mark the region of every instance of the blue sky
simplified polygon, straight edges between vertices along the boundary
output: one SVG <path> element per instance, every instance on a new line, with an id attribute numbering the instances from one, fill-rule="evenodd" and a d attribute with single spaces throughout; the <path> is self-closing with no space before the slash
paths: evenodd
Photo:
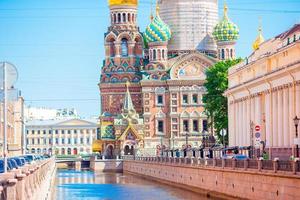
<path id="1" fill-rule="evenodd" d="M 55 108 L 74 107 L 83 116 L 99 115 L 100 111 L 99 92 L 97 84 L 100 76 L 100 68 L 104 57 L 103 36 L 109 24 L 107 0 L 0 0 L 0 59 L 14 63 L 19 71 L 19 78 L 17 86 L 22 92 L 27 105 Z M 263 30 L 265 38 L 269 38 L 283 32 L 294 24 L 300 22 L 300 0 L 227 0 L 230 18 L 240 27 L 240 38 L 237 45 L 237 56 L 245 57 L 251 53 L 251 45 L 256 36 L 259 16 L 262 18 Z M 138 21 L 142 31 L 149 21 L 150 0 L 140 0 Z M 223 1 L 220 1 L 220 18 L 222 15 Z"/>

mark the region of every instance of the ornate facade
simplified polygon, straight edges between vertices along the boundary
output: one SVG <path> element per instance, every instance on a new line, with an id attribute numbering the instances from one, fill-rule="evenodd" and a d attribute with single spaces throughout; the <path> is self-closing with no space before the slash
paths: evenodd
<path id="1" fill-rule="evenodd" d="M 160 16 L 159 4 L 157 4 L 155 17 L 151 15 L 151 21 L 144 33 L 141 33 L 136 22 L 137 16 L 137 1 L 114 1 L 109 1 L 111 18 L 111 25 L 105 35 L 105 43 L 106 55 L 99 85 L 101 97 L 101 140 L 99 144 L 105 156 L 110 157 L 117 155 L 139 154 L 146 155 L 157 155 L 161 149 L 176 149 L 196 147 L 200 147 L 202 137 L 207 134 L 207 118 L 204 111 L 202 96 L 205 92 L 203 85 L 206 78 L 205 71 L 217 61 L 216 42 L 227 42 L 233 47 L 238 35 L 238 28 L 230 22 L 227 16 L 227 8 L 223 18 L 229 24 L 226 30 L 219 34 L 219 39 L 214 32 L 220 29 L 215 28 L 213 33 L 211 29 L 206 39 L 206 43 L 201 46 L 203 51 L 199 51 L 194 47 L 187 52 L 175 55 L 168 50 L 168 45 L 172 37 L 172 30 L 163 20 Z M 234 37 L 222 38 L 222 33 L 231 36 L 233 31 Z M 196 28 L 190 30 L 197 32 Z M 233 58 L 233 56 L 225 58 Z"/>
<path id="2" fill-rule="evenodd" d="M 229 133 L 230 131 L 229 144 L 232 146 L 254 146 L 262 151 L 268 152 L 271 158 L 277 157 L 285 160 L 291 156 L 295 156 L 295 145 L 300 144 L 299 140 L 296 136 L 296 131 L 293 119 L 300 116 L 300 62 L 299 58 L 300 52 L 300 25 L 298 24 L 287 31 L 279 35 L 264 42 L 260 27 L 258 36 L 253 45 L 254 52 L 243 62 L 229 69 L 229 88 L 226 94 L 229 100 Z"/>

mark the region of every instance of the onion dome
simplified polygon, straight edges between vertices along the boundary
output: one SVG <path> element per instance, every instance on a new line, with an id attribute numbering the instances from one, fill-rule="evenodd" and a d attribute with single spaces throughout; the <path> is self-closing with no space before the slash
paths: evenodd
<path id="1" fill-rule="evenodd" d="M 146 40 L 147 43 L 154 42 L 166 42 L 170 40 L 171 38 L 171 31 L 168 25 L 163 22 L 159 15 L 159 8 L 157 5 L 156 11 L 156 15 L 155 17 L 148 26 L 145 31 L 144 36 Z"/>
<path id="2" fill-rule="evenodd" d="M 230 21 L 227 14 L 228 8 L 226 4 L 224 6 L 224 16 L 222 20 L 215 26 L 213 33 L 214 39 L 218 42 L 223 42 L 236 41 L 239 37 L 239 29 L 237 25 Z"/>
<path id="3" fill-rule="evenodd" d="M 262 34 L 262 30 L 261 25 L 258 30 L 259 32 L 257 37 L 252 46 L 254 51 L 258 49 L 259 49 L 260 45 L 264 42 L 264 38 Z"/>
<path id="4" fill-rule="evenodd" d="M 137 6 L 138 2 L 138 0 L 108 0 L 109 6 L 113 6 L 124 5 L 130 5 Z"/>

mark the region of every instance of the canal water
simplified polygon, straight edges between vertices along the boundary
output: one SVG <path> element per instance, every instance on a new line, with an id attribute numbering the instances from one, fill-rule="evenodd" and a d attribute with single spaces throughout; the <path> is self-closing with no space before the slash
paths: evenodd
<path id="1" fill-rule="evenodd" d="M 56 181 L 55 196 L 57 200 L 206 200 L 207 198 L 199 194 L 174 187 L 156 182 L 143 179 L 143 178 L 131 175 L 118 173 L 96 173 L 89 171 L 84 171 L 64 170 L 58 169 L 56 176 Z"/>

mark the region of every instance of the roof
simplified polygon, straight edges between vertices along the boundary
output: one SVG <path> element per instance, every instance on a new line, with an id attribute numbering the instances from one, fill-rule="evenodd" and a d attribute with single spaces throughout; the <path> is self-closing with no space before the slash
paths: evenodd
<path id="1" fill-rule="evenodd" d="M 57 120 L 35 120 L 27 121 L 25 124 L 26 127 L 33 126 L 41 127 L 43 126 L 47 127 L 52 126 L 89 126 L 93 126 L 97 127 L 97 119 L 76 119 L 77 118 L 73 119 Z"/>

